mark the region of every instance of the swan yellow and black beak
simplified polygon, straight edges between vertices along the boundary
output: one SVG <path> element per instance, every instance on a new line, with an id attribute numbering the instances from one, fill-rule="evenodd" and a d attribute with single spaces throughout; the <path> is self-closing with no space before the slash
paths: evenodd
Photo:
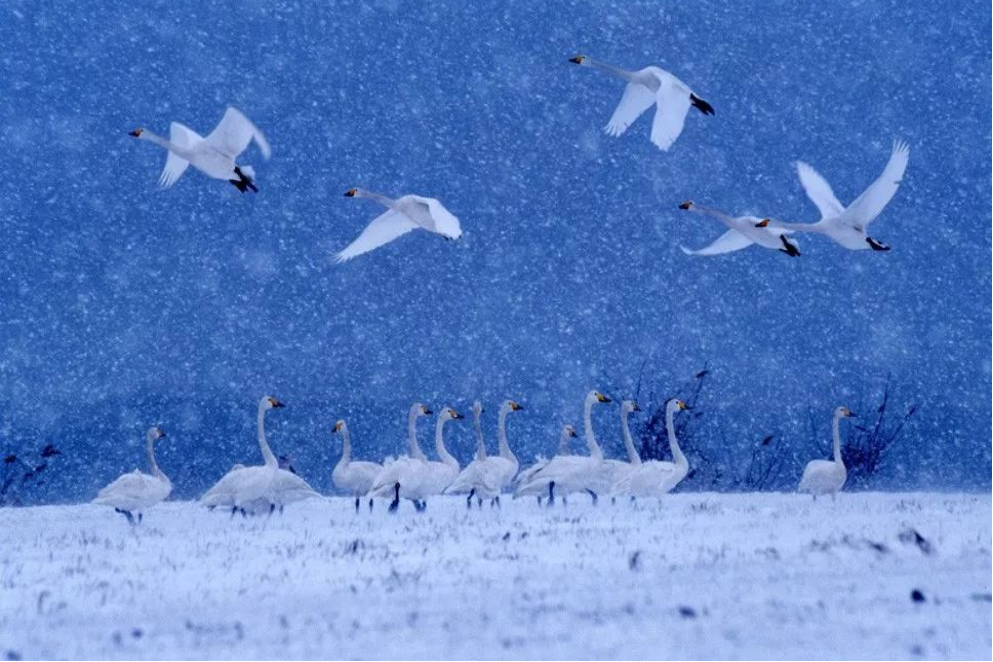
<path id="1" fill-rule="evenodd" d="M 692 408 L 684 402 L 681 400 L 677 400 L 676 404 L 677 404 L 678 409 L 683 410 L 691 410 Z"/>
<path id="2" fill-rule="evenodd" d="M 641 411 L 639 405 L 635 402 L 632 403 L 631 411 L 635 412 L 637 411 Z"/>
<path id="3" fill-rule="evenodd" d="M 451 408 L 450 413 L 452 419 L 461 419 L 465 417 L 457 411 Z"/>
<path id="4" fill-rule="evenodd" d="M 336 434 L 337 433 L 341 431 L 344 425 L 344 421 L 342 420 L 338 420 L 335 424 L 333 430 Z"/>
<path id="5" fill-rule="evenodd" d="M 281 402 L 274 398 L 270 398 L 271 406 L 274 408 L 283 408 L 286 406 L 285 403 Z"/>
<path id="6" fill-rule="evenodd" d="M 421 410 L 424 415 L 430 415 L 434 412 L 427 407 L 422 405 Z"/>
<path id="7" fill-rule="evenodd" d="M 140 137 L 143 132 L 143 128 L 138 128 L 128 133 L 130 134 L 127 134 L 133 137 Z"/>
<path id="8" fill-rule="evenodd" d="M 576 64 L 582 64 L 586 57 L 586 56 L 581 54 L 573 57 L 569 59 L 569 62 Z"/>
<path id="9" fill-rule="evenodd" d="M 523 406 L 518 403 L 515 401 L 510 401 L 509 404 L 510 408 L 514 411 L 518 411 L 523 409 Z"/>
<path id="10" fill-rule="evenodd" d="M 763 228 L 767 227 L 770 223 L 770 219 L 766 218 L 755 224 L 756 229 L 757 228 Z"/>
<path id="11" fill-rule="evenodd" d="M 578 437 L 578 435 L 574 428 L 570 428 L 568 433 L 570 437 Z"/>
<path id="12" fill-rule="evenodd" d="M 596 395 L 597 400 L 601 403 L 611 403 L 612 401 L 609 397 L 603 394 L 598 392 Z"/>
<path id="13" fill-rule="evenodd" d="M 689 210 L 693 206 L 693 202 L 688 200 L 687 200 L 678 205 L 678 208 L 682 210 Z"/>
<path id="14" fill-rule="evenodd" d="M 344 197 L 355 197 L 357 193 L 357 189 L 356 188 L 352 188 L 350 189 L 344 193 Z"/>

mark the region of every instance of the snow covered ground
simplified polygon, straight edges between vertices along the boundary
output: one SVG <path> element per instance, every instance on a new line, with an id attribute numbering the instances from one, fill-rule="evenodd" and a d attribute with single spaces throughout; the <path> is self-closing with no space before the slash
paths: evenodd
<path id="1" fill-rule="evenodd" d="M 434 499 L 422 515 L 405 506 L 399 515 L 353 513 L 350 500 L 336 498 L 297 505 L 270 519 L 242 520 L 177 501 L 154 508 L 135 532 L 110 510 L 90 505 L 0 509 L 0 654 L 10 658 L 266 658 L 270 657 L 667 658 L 991 658 L 991 500 L 989 495 L 851 493 L 815 502 L 799 495 L 679 494 L 655 503 L 592 506 L 584 499 L 573 499 L 565 509 L 542 509 L 533 501 L 505 501 L 502 510 L 467 513 L 461 499 Z"/>

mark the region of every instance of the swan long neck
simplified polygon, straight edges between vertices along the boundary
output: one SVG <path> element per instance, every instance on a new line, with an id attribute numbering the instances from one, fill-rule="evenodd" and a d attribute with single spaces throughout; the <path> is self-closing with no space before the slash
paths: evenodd
<path id="1" fill-rule="evenodd" d="M 375 192 L 359 189 L 356 192 L 355 197 L 359 197 L 373 200 L 392 210 L 396 205 L 396 201 L 384 195 Z"/>
<path id="2" fill-rule="evenodd" d="M 343 420 L 340 433 L 341 432 L 343 443 L 343 450 L 341 462 L 347 463 L 350 462 L 352 450 L 350 434 L 347 424 Z"/>
<path id="3" fill-rule="evenodd" d="M 694 203 L 690 210 L 699 214 L 710 216 L 719 220 L 729 227 L 734 227 L 733 223 L 734 219 L 726 213 L 715 208 L 699 205 Z"/>
<path id="4" fill-rule="evenodd" d="M 666 425 L 670 449 L 672 453 L 676 464 L 682 466 L 688 466 L 688 460 L 681 450 L 679 446 L 675 432 L 673 419 L 675 407 L 670 403 L 666 410 Z"/>
<path id="5" fill-rule="evenodd" d="M 258 439 L 260 447 L 266 466 L 278 467 L 278 461 L 268 444 L 265 431 L 265 422 L 266 407 L 261 402 L 258 409 L 258 421 L 257 425 L 258 429 Z"/>
<path id="6" fill-rule="evenodd" d="M 427 460 L 418 443 L 417 436 L 416 423 L 419 416 L 418 410 L 419 406 L 415 405 L 410 411 L 408 415 L 408 431 L 410 450 L 410 457 L 419 460 Z"/>
<path id="7" fill-rule="evenodd" d="M 840 428 L 840 420 L 842 417 L 840 413 L 835 413 L 832 424 L 833 442 L 833 461 L 838 464 L 844 466 L 844 465 L 841 453 Z"/>
<path id="8" fill-rule="evenodd" d="M 435 438 L 436 452 L 443 463 L 450 465 L 458 466 L 458 462 L 447 450 L 444 443 L 443 433 L 444 425 L 449 419 L 445 416 L 440 416 L 436 424 Z"/>
<path id="9" fill-rule="evenodd" d="M 592 457 L 603 458 L 603 454 L 596 439 L 592 424 L 592 420 L 591 416 L 594 403 L 597 401 L 595 396 L 591 395 L 586 398 L 584 409 L 584 422 L 585 436 L 589 451 Z"/>
<path id="10" fill-rule="evenodd" d="M 187 160 L 189 160 L 190 154 L 189 150 L 183 148 L 173 143 L 169 140 L 146 129 L 141 131 L 140 139 L 149 141 Z"/>
<path id="11" fill-rule="evenodd" d="M 622 434 L 625 447 L 628 454 L 629 462 L 634 465 L 640 465 L 641 461 L 640 456 L 636 449 L 629 429 L 628 418 L 630 411 L 625 407 L 621 407 L 621 420 Z"/>
<path id="12" fill-rule="evenodd" d="M 502 406 L 499 412 L 498 425 L 498 440 L 500 457 L 516 463 L 516 458 L 509 445 L 506 433 L 506 418 L 511 409 L 506 406 Z"/>
<path id="13" fill-rule="evenodd" d="M 634 72 L 633 72 L 587 57 L 587 61 L 589 62 L 589 66 L 619 77 L 630 82 L 634 80 Z"/>
<path id="14" fill-rule="evenodd" d="M 152 476 L 161 477 L 164 475 L 161 471 L 157 463 L 154 451 L 154 438 L 151 432 L 146 435 L 146 439 L 148 460 L 151 470 Z"/>
<path id="15" fill-rule="evenodd" d="M 476 460 L 481 461 L 487 459 L 487 453 L 485 445 L 484 435 L 481 423 L 481 413 L 478 411 L 474 411 L 474 424 L 477 443 L 476 456 Z"/>

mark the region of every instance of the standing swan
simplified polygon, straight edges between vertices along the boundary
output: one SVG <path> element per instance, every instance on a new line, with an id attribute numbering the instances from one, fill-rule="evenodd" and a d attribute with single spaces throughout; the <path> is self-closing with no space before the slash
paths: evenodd
<path id="1" fill-rule="evenodd" d="M 800 256 L 798 243 L 787 238 L 786 234 L 791 234 L 794 230 L 769 225 L 769 219 L 761 220 L 757 217 L 751 216 L 732 217 L 719 210 L 698 205 L 690 200 L 678 205 L 681 209 L 715 218 L 730 229 L 709 245 L 701 249 L 693 250 L 681 246 L 682 251 L 688 255 L 711 256 L 733 252 L 755 244 L 765 248 L 782 251 L 791 257 Z"/>
<path id="2" fill-rule="evenodd" d="M 622 436 L 628 457 L 627 461 L 610 459 L 604 460 L 602 470 L 604 491 L 613 492 L 619 482 L 641 464 L 641 459 L 635 447 L 629 430 L 628 419 L 629 414 L 640 410 L 636 402 L 625 400 L 621 404 L 620 413 Z"/>
<path id="3" fill-rule="evenodd" d="M 803 162 L 796 162 L 797 173 L 808 197 L 818 208 L 821 214 L 821 220 L 811 224 L 773 222 L 773 226 L 790 230 L 822 234 L 849 250 L 864 250 L 887 251 L 891 248 L 867 235 L 869 224 L 877 218 L 897 192 L 909 160 L 909 146 L 898 139 L 893 146 L 890 158 L 881 176 L 846 208 L 837 199 L 827 181 L 811 166 Z"/>
<path id="4" fill-rule="evenodd" d="M 551 462 L 555 462 L 557 458 L 571 456 L 570 443 L 571 439 L 577 437 L 575 429 L 571 424 L 565 424 L 560 433 L 559 443 L 556 454 L 550 460 L 541 456 L 537 457 L 535 462 L 529 467 L 521 471 L 515 480 L 515 489 L 518 490 L 524 485 L 530 481 L 543 469 Z M 543 494 L 538 493 L 537 497 L 540 505 Z"/>
<path id="5" fill-rule="evenodd" d="M 444 207 L 437 199 L 413 195 L 405 195 L 395 200 L 382 195 L 357 188 L 346 191 L 345 196 L 371 199 L 387 207 L 388 211 L 375 218 L 358 237 L 335 257 L 336 262 L 342 262 L 371 251 L 396 239 L 413 230 L 420 228 L 452 240 L 460 239 L 462 233 L 459 220 Z"/>
<path id="6" fill-rule="evenodd" d="M 593 59 L 584 55 L 578 55 L 570 59 L 572 63 L 601 70 L 628 81 L 622 98 L 613 115 L 605 128 L 606 133 L 616 137 L 622 135 L 635 120 L 654 104 L 656 108 L 651 134 L 651 141 L 663 151 L 667 151 L 682 132 L 686 116 L 691 105 L 705 115 L 714 115 L 714 108 L 692 92 L 688 86 L 670 73 L 658 67 L 650 66 L 637 71 L 624 70 Z"/>
<path id="7" fill-rule="evenodd" d="M 834 412 L 832 424 L 833 442 L 833 460 L 811 460 L 805 468 L 797 491 L 811 494 L 815 496 L 826 494 L 834 495 L 842 489 L 847 477 L 847 471 L 842 458 L 839 425 L 842 418 L 856 417 L 846 406 L 840 406 Z"/>
<path id="8" fill-rule="evenodd" d="M 446 494 L 467 494 L 466 505 L 471 510 L 473 497 L 477 498 L 481 507 L 483 499 L 493 499 L 499 495 L 501 487 L 500 475 L 494 469 L 494 465 L 489 464 L 481 422 L 481 416 L 484 410 L 480 402 L 475 401 L 472 408 L 477 444 L 476 453 L 473 461 L 462 470 L 454 482 L 444 490 Z"/>
<path id="9" fill-rule="evenodd" d="M 170 481 L 157 464 L 154 452 L 154 443 L 166 436 L 160 428 L 153 426 L 146 433 L 147 455 L 152 475 L 142 473 L 139 469 L 121 476 L 101 490 L 92 503 L 113 506 L 116 512 L 123 514 L 131 525 L 136 524 L 132 513 L 137 512 L 137 521 L 141 523 L 144 510 L 166 499 L 171 492 L 172 486 Z"/>
<path id="10" fill-rule="evenodd" d="M 598 391 L 594 390 L 588 393 L 584 402 L 584 416 L 585 436 L 590 456 L 578 456 L 555 457 L 542 469 L 536 472 L 532 479 L 518 488 L 516 495 L 539 494 L 549 493 L 549 506 L 554 505 L 555 493 L 566 494 L 578 491 L 588 492 L 596 504 L 598 497 L 598 491 L 603 491 L 603 454 L 594 434 L 591 417 L 594 404 L 601 403 L 610 403 L 611 399 Z"/>
<path id="11" fill-rule="evenodd" d="M 259 147 L 265 159 L 271 157 L 271 149 L 262 132 L 243 114 L 230 106 L 213 132 L 205 138 L 178 122 L 171 122 L 169 141 L 143 128 L 136 129 L 128 135 L 155 143 L 168 151 L 167 161 L 158 183 L 163 188 L 171 187 L 191 164 L 209 177 L 228 181 L 243 193 L 248 189 L 259 192 L 254 182 L 254 170 L 249 166 L 238 166 L 236 160 L 253 139 Z"/>
<path id="12" fill-rule="evenodd" d="M 421 417 L 429 415 L 433 412 L 421 403 L 414 403 L 410 408 L 408 414 L 408 432 L 409 454 L 398 458 L 392 462 L 386 463 L 375 479 L 367 495 L 371 497 L 392 498 L 390 513 L 395 511 L 401 497 L 414 500 L 416 508 L 420 509 L 420 503 L 412 495 L 416 493 L 416 483 L 422 472 L 422 466 L 428 461 L 420 447 L 417 439 L 416 422 Z"/>
<path id="13" fill-rule="evenodd" d="M 337 420 L 332 432 L 341 434 L 343 446 L 342 457 L 333 470 L 332 479 L 335 486 L 355 497 L 355 512 L 359 511 L 361 497 L 369 492 L 377 476 L 383 469 L 383 465 L 373 462 L 351 460 L 351 440 L 349 430 L 344 420 Z M 369 509 L 372 510 L 373 500 L 369 500 Z"/>
<path id="14" fill-rule="evenodd" d="M 688 460 L 681 450 L 674 429 L 673 417 L 676 411 L 690 410 L 689 406 L 682 401 L 674 398 L 666 402 L 665 420 L 669 443 L 674 461 L 647 461 L 634 468 L 627 476 L 623 477 L 615 487 L 616 493 L 637 497 L 658 497 L 671 491 L 687 476 L 689 469 Z"/>

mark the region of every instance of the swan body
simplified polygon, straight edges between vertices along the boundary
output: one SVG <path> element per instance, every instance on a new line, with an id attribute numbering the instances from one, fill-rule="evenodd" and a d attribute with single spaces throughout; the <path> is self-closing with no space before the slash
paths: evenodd
<path id="1" fill-rule="evenodd" d="M 567 424 L 563 426 L 560 434 L 559 445 L 556 454 L 550 459 L 546 458 L 542 456 L 538 456 L 533 464 L 519 473 L 514 482 L 515 490 L 526 484 L 552 461 L 559 457 L 566 457 L 570 455 L 570 439 L 577 437 L 574 426 Z"/>
<path id="2" fill-rule="evenodd" d="M 785 229 L 825 235 L 848 250 L 865 250 L 888 251 L 889 247 L 867 235 L 869 226 L 881 213 L 897 192 L 909 161 L 909 145 L 897 139 L 894 143 L 890 157 L 880 177 L 846 208 L 836 198 L 829 183 L 811 166 L 803 162 L 796 162 L 797 174 L 808 197 L 818 208 L 822 220 L 811 224 L 774 222 L 775 226 Z"/>
<path id="3" fill-rule="evenodd" d="M 832 423 L 833 445 L 833 460 L 812 460 L 805 467 L 799 486 L 798 491 L 814 495 L 835 494 L 841 490 L 847 478 L 847 471 L 841 455 L 840 428 L 840 419 L 856 416 L 846 407 L 842 406 L 835 410 Z"/>
<path id="4" fill-rule="evenodd" d="M 621 78 L 628 82 L 621 100 L 605 128 L 605 132 L 614 137 L 622 135 L 635 120 L 652 106 L 656 106 L 650 137 L 653 144 L 664 151 L 668 151 L 683 130 L 686 116 L 692 105 L 705 115 L 714 115 L 713 107 L 695 94 L 688 86 L 672 74 L 656 66 L 651 66 L 635 71 L 621 69 L 579 54 L 569 60 L 581 66 L 592 67 Z"/>
<path id="5" fill-rule="evenodd" d="M 679 399 L 672 399 L 666 403 L 665 419 L 669 442 L 674 461 L 644 461 L 634 468 L 615 485 L 615 493 L 636 497 L 656 497 L 670 492 L 685 478 L 689 470 L 688 460 L 679 447 L 674 429 L 673 418 L 677 411 L 688 410 L 689 406 Z"/>
<path id="6" fill-rule="evenodd" d="M 555 493 L 566 494 L 582 491 L 589 492 L 595 499 L 600 492 L 607 491 L 610 486 L 606 484 L 606 475 L 603 469 L 604 458 L 601 448 L 596 440 L 591 421 L 592 407 L 598 403 L 610 403 L 612 399 L 595 390 L 588 393 L 584 402 L 584 416 L 585 436 L 590 456 L 556 456 L 543 468 L 535 473 L 531 480 L 520 486 L 516 492 L 517 496 L 532 494 L 537 495 L 549 493 L 549 504 L 554 502 Z"/>
<path id="7" fill-rule="evenodd" d="M 359 499 L 369 492 L 377 476 L 383 469 L 383 465 L 373 462 L 351 460 L 351 439 L 347 424 L 344 420 L 338 420 L 334 427 L 334 432 L 341 434 L 343 442 L 343 449 L 342 456 L 332 472 L 332 481 L 336 487 L 354 497 L 357 511 L 359 504 Z"/>
<path id="8" fill-rule="evenodd" d="M 190 165 L 211 178 L 229 181 L 243 193 L 248 189 L 258 192 L 254 180 L 254 170 L 248 166 L 240 166 L 235 162 L 252 141 L 256 142 L 266 160 L 271 156 L 271 148 L 261 131 L 239 110 L 229 106 L 217 127 L 205 138 L 177 121 L 170 125 L 170 136 L 168 140 L 140 127 L 128 134 L 139 139 L 152 142 L 167 150 L 168 154 L 166 163 L 159 180 L 160 187 L 168 188 L 174 185 Z"/>
<path id="9" fill-rule="evenodd" d="M 733 217 L 719 210 L 698 205 L 690 200 L 679 205 L 681 209 L 715 218 L 728 227 L 728 231 L 706 247 L 696 250 L 692 250 L 681 246 L 682 251 L 688 255 L 709 256 L 730 253 L 755 244 L 765 248 L 781 251 L 794 258 L 800 255 L 798 242 L 788 237 L 794 230 L 770 225 L 769 219 L 762 219 L 752 216 Z"/>
<path id="10" fill-rule="evenodd" d="M 641 465 L 641 460 L 635 447 L 629 430 L 628 417 L 631 412 L 640 411 L 636 403 L 626 399 L 621 405 L 620 412 L 622 435 L 628 457 L 627 461 L 611 459 L 605 459 L 603 463 L 601 484 L 603 491 L 610 492 L 615 491 L 615 486 L 636 468 Z"/>
<path id="11" fill-rule="evenodd" d="M 162 430 L 153 426 L 146 432 L 146 445 L 151 474 L 146 474 L 138 470 L 123 475 L 99 491 L 92 503 L 111 506 L 124 515 L 129 521 L 134 524 L 133 513 L 137 513 L 139 522 L 143 516 L 143 511 L 167 498 L 171 492 L 172 485 L 169 479 L 158 467 L 154 453 L 154 444 L 166 436 Z"/>
<path id="12" fill-rule="evenodd" d="M 227 507 L 243 514 L 258 514 L 278 508 L 303 499 L 319 496 L 302 478 L 289 471 L 279 468 L 277 459 L 268 444 L 265 433 L 264 422 L 266 411 L 285 406 L 273 397 L 265 396 L 260 400 L 257 417 L 258 438 L 264 461 L 264 465 L 233 468 L 200 499 L 201 504 L 210 508 Z"/>
<path id="13" fill-rule="evenodd" d="M 335 261 L 340 262 L 346 261 L 380 247 L 416 229 L 423 229 L 451 240 L 458 240 L 462 235 L 459 219 L 452 214 L 436 199 L 413 195 L 405 195 L 397 199 L 392 199 L 380 194 L 353 187 L 344 196 L 371 199 L 387 207 L 387 211 L 373 220 L 353 242 L 335 256 Z"/>

